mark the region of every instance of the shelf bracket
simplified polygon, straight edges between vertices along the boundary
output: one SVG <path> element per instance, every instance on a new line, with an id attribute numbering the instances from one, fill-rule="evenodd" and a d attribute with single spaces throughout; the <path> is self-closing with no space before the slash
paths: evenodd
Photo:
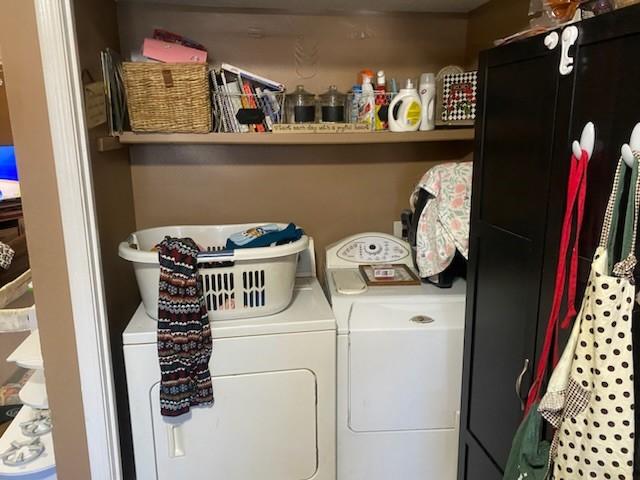
<path id="1" fill-rule="evenodd" d="M 110 136 L 100 137 L 97 140 L 97 148 L 99 152 L 106 152 L 123 148 L 123 146 L 120 142 L 118 137 Z"/>

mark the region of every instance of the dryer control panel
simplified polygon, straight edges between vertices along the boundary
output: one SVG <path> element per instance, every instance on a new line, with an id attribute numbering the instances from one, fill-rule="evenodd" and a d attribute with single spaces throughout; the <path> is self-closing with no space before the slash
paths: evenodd
<path id="1" fill-rule="evenodd" d="M 411 267 L 413 266 L 409 244 L 398 238 L 384 233 L 365 233 L 349 237 L 328 247 L 326 258 L 327 268 L 353 268 L 361 264 L 405 264 Z"/>

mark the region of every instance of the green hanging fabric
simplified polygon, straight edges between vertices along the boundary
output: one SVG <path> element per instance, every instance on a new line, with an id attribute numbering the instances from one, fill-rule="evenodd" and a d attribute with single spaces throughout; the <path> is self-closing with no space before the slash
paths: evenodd
<path id="1" fill-rule="evenodd" d="M 631 168 L 626 167 L 623 163 L 617 172 L 617 181 L 620 187 L 615 189 L 615 193 L 613 203 L 613 207 L 610 220 L 610 228 L 607 239 L 608 269 L 608 275 L 613 271 L 614 261 L 616 257 L 614 249 L 618 232 L 619 220 L 627 175 L 630 174 L 631 178 L 629 183 L 632 187 L 638 183 L 638 163 L 637 160 Z M 631 245 L 633 241 L 633 225 L 636 200 L 635 188 L 631 188 L 628 194 L 625 218 L 625 228 L 623 232 L 623 242 L 621 254 L 621 258 L 626 258 L 633 253 Z"/>
<path id="2" fill-rule="evenodd" d="M 538 403 L 535 403 L 521 424 L 513 440 L 511 450 L 505 470 L 503 480 L 544 480 L 547 476 L 549 468 L 549 462 L 550 442 L 545 441 L 541 441 L 543 420 L 538 410 Z"/>

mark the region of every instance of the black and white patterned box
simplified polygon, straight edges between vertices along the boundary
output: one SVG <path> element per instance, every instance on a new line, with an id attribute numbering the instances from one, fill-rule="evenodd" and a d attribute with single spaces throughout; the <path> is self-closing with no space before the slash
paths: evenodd
<path id="1" fill-rule="evenodd" d="M 466 121 L 475 120 L 476 115 L 477 75 L 477 71 L 458 74 L 445 75 L 443 79 L 442 104 L 442 121 L 447 122 Z"/>

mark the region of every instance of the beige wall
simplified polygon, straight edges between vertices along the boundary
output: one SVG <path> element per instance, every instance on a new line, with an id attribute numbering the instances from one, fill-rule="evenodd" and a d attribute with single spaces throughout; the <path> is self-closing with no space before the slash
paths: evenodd
<path id="1" fill-rule="evenodd" d="M 523 30 L 529 27 L 528 18 L 529 0 L 491 0 L 490 2 L 472 11 L 469 15 L 467 38 L 467 47 L 466 64 L 470 67 L 475 67 L 477 63 L 477 54 L 482 50 L 493 47 L 493 41 Z"/>
<path id="2" fill-rule="evenodd" d="M 400 84 L 408 77 L 416 78 L 423 72 L 435 71 L 448 64 L 461 64 L 465 58 L 467 21 L 464 15 L 444 14 L 300 15 L 277 13 L 239 13 L 165 5 L 151 5 L 133 2 L 119 2 L 118 16 L 123 56 L 141 48 L 144 38 L 149 36 L 158 27 L 181 33 L 205 45 L 209 51 L 209 60 L 217 65 L 226 62 L 249 69 L 282 82 L 291 90 L 298 84 L 304 84 L 308 91 L 319 94 L 325 92 L 331 83 L 346 92 L 356 82 L 357 72 L 363 68 L 384 69 L 388 79 L 396 78 Z"/>
<path id="3" fill-rule="evenodd" d="M 12 136 L 9 115 L 4 78 L 3 67 L 0 58 L 0 145 L 8 145 L 12 144 Z"/>
<path id="4" fill-rule="evenodd" d="M 29 233 L 28 244 L 33 275 L 44 362 L 48 378 L 47 387 L 53 419 L 58 475 L 61 479 L 86 479 L 90 478 L 72 314 L 67 279 L 67 272 L 56 181 L 43 79 L 35 20 L 34 2 L 21 0 L 8 0 L 3 3 L 0 18 L 0 35 L 12 126 L 16 145 L 23 198 L 26 228 Z"/>
<path id="5" fill-rule="evenodd" d="M 293 221 L 301 225 L 315 238 L 318 257 L 322 259 L 324 247 L 350 234 L 365 231 L 391 232 L 393 222 L 408 205 L 409 194 L 422 175 L 433 163 L 460 159 L 470 154 L 472 143 L 327 146 L 141 146 L 131 147 L 132 175 L 136 220 L 139 228 L 162 225 L 193 223 L 211 224 L 262 221 Z M 323 93 L 332 82 L 346 92 L 355 81 L 358 70 L 365 67 L 385 70 L 389 79 L 395 77 L 400 82 L 428 71 L 436 71 L 444 65 L 464 62 L 466 43 L 466 19 L 459 15 L 329 15 L 243 14 L 186 8 L 119 3 L 119 23 L 123 53 L 136 49 L 156 26 L 180 32 L 201 42 L 208 47 L 214 63 L 229 62 L 284 82 L 290 89 L 301 82 L 310 92 Z M 296 62 L 296 52 L 301 48 L 310 55 L 307 62 Z"/>
<path id="6" fill-rule="evenodd" d="M 5 333 L 0 335 L 0 385 L 9 380 L 16 371 L 16 366 L 7 362 L 1 360 L 5 358 L 18 346 L 25 337 L 25 333 Z M 0 145 L 7 145 L 12 144 L 12 137 L 6 93 L 6 86 L 4 80 L 1 51 L 0 52 Z"/>
<path id="7" fill-rule="evenodd" d="M 392 232 L 392 222 L 399 219 L 401 210 L 408 207 L 409 196 L 423 173 L 435 163 L 463 158 L 471 150 L 471 144 L 462 142 L 458 144 L 429 144 L 267 147 L 231 146 L 137 146 L 132 148 L 132 170 L 137 223 L 140 228 L 162 225 L 189 224 L 216 224 L 264 221 L 296 222 L 315 238 L 318 257 L 321 265 L 324 247 L 350 234 L 366 231 Z"/>

